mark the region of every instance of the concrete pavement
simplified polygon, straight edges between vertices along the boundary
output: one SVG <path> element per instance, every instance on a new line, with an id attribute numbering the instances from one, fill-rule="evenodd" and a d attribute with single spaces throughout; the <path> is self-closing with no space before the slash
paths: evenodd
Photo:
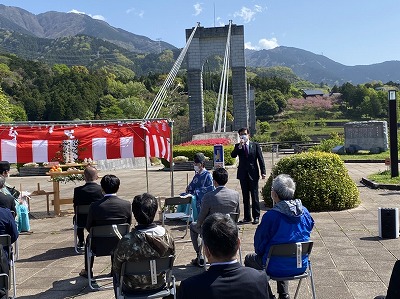
<path id="1" fill-rule="evenodd" d="M 362 177 L 386 168 L 385 164 L 367 163 L 354 163 L 346 165 L 352 178 L 357 184 L 362 202 L 359 207 L 347 211 L 312 213 L 315 223 L 315 228 L 312 233 L 312 239 L 315 243 L 312 256 L 316 290 L 318 299 L 340 299 L 345 298 L 370 299 L 379 294 L 385 294 L 394 261 L 400 257 L 399 239 L 383 240 L 378 238 L 377 207 L 400 207 L 400 191 L 372 190 L 358 183 Z M 21 234 L 19 241 L 19 259 L 16 263 L 17 275 L 17 298 L 113 298 L 113 290 L 101 291 L 90 291 L 86 280 L 78 275 L 84 264 L 83 255 L 76 254 L 73 248 L 72 205 L 62 205 L 62 216 L 47 215 L 45 196 L 36 196 L 31 200 L 31 213 L 34 218 L 30 221 L 32 234 Z M 121 178 L 120 197 L 131 201 L 134 195 L 147 192 L 145 170 L 121 169 L 110 171 L 104 171 L 100 174 L 112 173 Z M 190 265 L 190 260 L 195 256 L 188 233 L 184 241 L 176 244 L 177 251 L 174 272 L 178 282 L 203 270 Z M 148 180 L 149 192 L 157 196 L 169 196 L 171 189 L 171 174 L 156 167 L 150 167 Z M 48 177 L 9 177 L 8 182 L 18 188 L 22 184 L 22 190 L 35 191 L 38 182 L 44 190 L 51 191 L 52 183 L 48 181 Z M 243 256 L 253 250 L 253 237 L 256 226 L 246 223 L 241 231 Z M 184 190 L 193 173 L 181 171 L 174 173 L 174 191 L 177 195 Z M 95 258 L 94 272 L 107 274 L 110 270 L 109 258 Z M 240 186 L 236 176 L 236 168 L 228 168 L 230 179 L 227 186 L 240 192 Z M 72 197 L 75 184 L 70 182 L 61 186 L 62 197 Z M 302 283 L 300 298 L 311 298 L 309 282 Z M 267 171 L 271 169 L 271 154 L 265 155 Z M 181 234 L 178 227 L 169 227 L 173 234 Z M 293 281 L 290 288 L 292 297 L 296 285 Z M 260 187 L 266 182 L 260 180 Z"/>

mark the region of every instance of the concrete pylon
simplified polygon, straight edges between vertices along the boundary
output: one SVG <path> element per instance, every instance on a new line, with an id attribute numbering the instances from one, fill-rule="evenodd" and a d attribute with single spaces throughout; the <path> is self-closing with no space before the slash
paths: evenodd
<path id="1" fill-rule="evenodd" d="M 200 134 L 205 125 L 204 118 L 203 85 L 203 66 L 208 57 L 216 55 L 224 57 L 229 27 L 229 25 L 222 27 L 212 27 L 210 28 L 198 27 L 187 52 L 187 74 L 189 101 L 189 114 L 190 130 Z M 237 130 L 243 127 L 249 127 L 249 108 L 247 96 L 246 70 L 244 52 L 244 26 L 231 24 L 230 64 L 232 71 L 232 85 L 234 108 L 233 114 L 234 118 L 234 129 Z M 186 39 L 188 39 L 194 28 L 190 29 L 186 29 Z"/>

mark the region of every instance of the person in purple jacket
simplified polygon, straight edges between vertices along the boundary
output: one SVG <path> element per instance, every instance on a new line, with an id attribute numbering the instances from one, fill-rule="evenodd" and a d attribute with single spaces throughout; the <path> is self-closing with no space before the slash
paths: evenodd
<path id="1" fill-rule="evenodd" d="M 302 204 L 301 200 L 294 198 L 296 184 L 288 174 L 280 174 L 273 180 L 271 190 L 271 197 L 274 203 L 274 207 L 264 215 L 255 233 L 254 240 L 255 253 L 248 254 L 245 258 L 245 266 L 251 267 L 259 270 L 264 269 L 269 251 L 271 246 L 277 244 L 301 242 L 309 240 L 311 231 L 314 225 L 314 221 L 309 212 Z M 297 264 L 289 259 L 296 259 L 294 258 L 280 258 L 278 260 L 272 257 L 268 265 L 267 273 L 273 276 L 286 276 L 299 274 L 304 272 L 307 264 L 308 264 L 306 256 L 303 261 L 304 268 L 298 268 L 292 267 Z M 286 299 L 290 298 L 288 292 L 288 281 L 277 281 L 277 290 L 279 295 L 279 299 Z M 269 298 L 275 298 L 269 286 Z"/>

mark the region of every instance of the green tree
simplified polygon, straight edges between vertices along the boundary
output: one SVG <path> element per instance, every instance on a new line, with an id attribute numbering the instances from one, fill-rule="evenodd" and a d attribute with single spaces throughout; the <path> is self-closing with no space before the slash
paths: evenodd
<path id="1" fill-rule="evenodd" d="M 12 117 L 13 105 L 10 104 L 9 101 L 1 88 L 0 89 L 0 121 L 3 122 L 9 122 L 13 120 Z"/>

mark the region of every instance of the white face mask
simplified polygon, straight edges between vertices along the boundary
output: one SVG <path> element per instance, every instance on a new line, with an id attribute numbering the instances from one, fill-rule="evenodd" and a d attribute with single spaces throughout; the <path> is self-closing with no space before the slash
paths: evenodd
<path id="1" fill-rule="evenodd" d="M 196 173 L 199 172 L 200 168 L 198 165 L 194 165 L 194 170 Z"/>
<path id="2" fill-rule="evenodd" d="M 247 135 L 241 135 L 240 138 L 245 142 L 247 142 L 248 138 Z"/>

